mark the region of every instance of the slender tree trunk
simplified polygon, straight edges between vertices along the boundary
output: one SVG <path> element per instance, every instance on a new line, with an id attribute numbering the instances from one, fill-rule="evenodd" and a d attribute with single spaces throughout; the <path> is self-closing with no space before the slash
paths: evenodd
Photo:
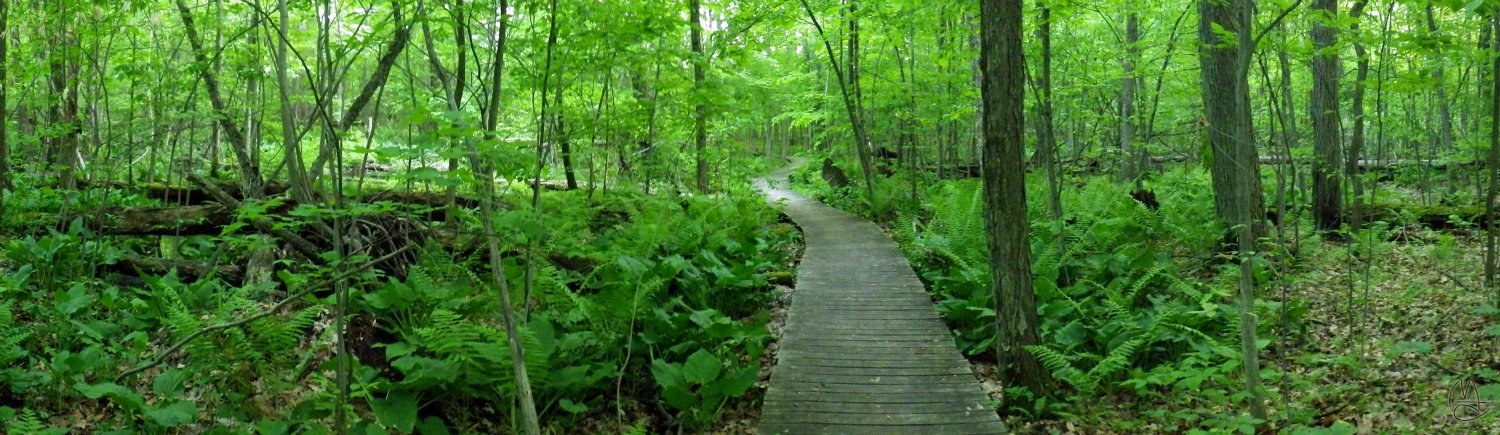
<path id="1" fill-rule="evenodd" d="M 1491 101 L 1491 123 L 1489 135 L 1490 147 L 1488 154 L 1488 162 L 1489 180 L 1485 203 L 1486 207 L 1486 238 L 1484 271 L 1486 287 L 1496 292 L 1495 300 L 1500 301 L 1500 286 L 1496 283 L 1497 265 L 1497 237 L 1495 225 L 1495 204 L 1497 193 L 1500 193 L 1500 56 L 1493 50 L 1500 47 L 1500 8 L 1495 8 L 1492 15 L 1493 36 L 1497 39 L 1491 45 L 1492 51 L 1486 53 L 1491 59 L 1491 79 L 1493 86 L 1490 93 Z"/>
<path id="2" fill-rule="evenodd" d="M 880 203 L 875 192 L 873 175 L 874 171 L 871 154 L 869 148 L 870 142 L 864 121 L 852 94 L 849 83 L 838 62 L 832 46 L 814 12 L 807 0 L 801 0 L 805 10 L 812 21 L 823 43 L 831 65 L 838 83 L 855 136 L 855 151 L 860 162 L 866 189 L 867 199 L 873 208 L 878 209 Z"/>
<path id="3" fill-rule="evenodd" d="M 1444 81 L 1444 69 L 1440 51 L 1434 53 L 1432 77 L 1437 99 L 1437 113 L 1439 117 L 1440 125 L 1439 136 L 1441 145 L 1445 148 L 1451 147 L 1454 143 L 1455 139 L 1453 120 Z M 1432 2 L 1428 1 L 1425 6 L 1425 17 L 1428 31 L 1434 37 L 1438 37 L 1439 30 L 1436 24 Z"/>
<path id="4" fill-rule="evenodd" d="M 510 348 L 516 386 L 525 430 L 528 435 L 539 435 L 541 431 L 525 360 L 524 350 L 509 286 L 505 273 L 503 257 L 495 231 L 493 198 L 495 194 L 493 167 L 482 163 L 476 145 L 468 140 L 469 159 L 473 170 L 482 175 L 476 178 L 476 189 L 484 193 L 480 197 L 480 213 L 490 261 L 491 274 L 501 298 L 501 311 L 507 334 L 507 342 Z M 500 98 L 508 27 L 507 0 L 498 0 L 500 23 L 491 65 L 490 93 L 483 120 L 483 126 L 487 136 L 493 139 L 498 137 L 496 131 L 500 110 Z"/>
<path id="5" fill-rule="evenodd" d="M 1125 38 L 1125 55 L 1123 63 L 1123 74 L 1119 105 L 1120 123 L 1120 133 L 1119 137 L 1123 160 L 1120 175 L 1121 180 L 1128 183 L 1135 181 L 1139 175 L 1139 160 L 1135 143 L 1134 103 L 1137 83 L 1136 68 L 1139 35 L 1138 18 L 1133 1 L 1126 6 L 1127 12 Z"/>
<path id="6" fill-rule="evenodd" d="M 1057 159 L 1057 144 L 1053 109 L 1052 58 L 1052 27 L 1051 10 L 1043 0 L 1037 0 L 1037 6 L 1040 12 L 1037 34 L 1041 47 L 1041 59 L 1039 84 L 1041 97 L 1037 111 L 1040 119 L 1036 122 L 1037 130 L 1037 152 L 1039 163 L 1043 166 L 1048 186 L 1049 217 L 1054 221 L 1061 221 L 1063 213 L 1061 198 L 1061 183 Z"/>
<path id="7" fill-rule="evenodd" d="M 9 13 L 9 0 L 0 0 L 0 194 L 12 187 L 9 161 L 10 157 L 7 127 L 9 114 L 7 108 L 7 95 L 9 88 L 8 59 Z M 0 215 L 4 215 L 4 202 L 0 200 Z"/>
<path id="8" fill-rule="evenodd" d="M 1332 23 L 1337 22 L 1337 0 L 1315 0 L 1311 6 L 1314 13 L 1312 28 L 1314 55 L 1312 60 L 1313 86 L 1309 100 L 1315 140 L 1314 146 L 1316 157 L 1313 166 L 1313 211 L 1315 227 L 1320 230 L 1329 231 L 1337 230 L 1342 223 L 1342 185 L 1340 177 L 1342 131 L 1339 112 L 1338 77 L 1342 75 L 1342 67 L 1336 51 L 1337 35 Z"/>
<path id="9" fill-rule="evenodd" d="M 982 160 L 986 224 L 990 254 L 991 285 L 995 294 L 996 326 L 998 330 L 997 357 L 1002 384 L 1026 387 L 1037 393 L 1046 392 L 1047 374 L 1036 357 L 1024 348 L 1040 343 L 1029 253 L 1024 176 L 1024 62 L 1022 46 L 1022 0 L 984 0 L 981 4 L 981 49 L 984 150 Z"/>
<path id="10" fill-rule="evenodd" d="M 284 158 L 284 162 L 288 170 L 291 192 L 293 197 L 299 201 L 311 202 L 314 197 L 308 174 L 303 160 L 293 105 L 291 99 L 291 81 L 288 70 L 289 66 L 287 56 L 289 50 L 287 25 L 277 25 L 279 36 L 275 54 L 276 72 L 278 84 L 278 97 L 281 103 L 281 117 Z M 286 0 L 278 0 L 278 7 L 281 23 L 290 23 L 290 17 Z"/>
<path id="11" fill-rule="evenodd" d="M 566 182 L 567 190 L 576 190 L 578 187 L 571 140 L 563 114 L 559 111 L 553 115 L 554 125 L 552 131 L 553 138 L 559 149 Z M 559 108 L 564 107 L 562 86 L 556 86 L 554 92 L 554 106 Z"/>
<path id="12" fill-rule="evenodd" d="M 235 121 L 229 114 L 221 94 L 217 78 L 210 67 L 211 61 L 200 40 L 189 9 L 184 0 L 176 0 L 176 5 L 195 59 L 200 66 L 200 76 L 203 81 L 219 125 L 233 146 L 244 190 L 248 198 L 258 198 L 263 196 L 263 181 L 258 167 L 252 155 L 254 151 L 248 148 L 248 142 Z M 284 3 L 281 9 L 283 23 L 288 22 Z"/>
<path id="13" fill-rule="evenodd" d="M 695 93 L 693 98 L 695 111 L 694 128 L 695 158 L 696 167 L 695 178 L 698 192 L 703 193 L 709 192 L 707 154 L 707 139 L 706 124 L 707 112 L 705 82 L 706 73 L 705 68 L 707 60 L 704 56 L 701 16 L 701 8 L 699 0 L 689 0 L 691 48 L 695 55 L 693 62 L 694 87 Z"/>
<path id="14" fill-rule="evenodd" d="M 1359 0 L 1351 7 L 1350 14 L 1354 21 L 1351 26 L 1351 34 L 1356 57 L 1356 76 L 1351 98 L 1351 116 L 1353 121 L 1348 152 L 1346 158 L 1345 171 L 1352 191 L 1350 219 L 1350 229 L 1357 232 L 1363 225 L 1362 199 L 1364 195 L 1362 182 L 1359 171 L 1358 163 L 1362 156 L 1365 140 L 1365 116 L 1364 107 L 1366 83 L 1369 73 L 1369 57 L 1358 33 L 1359 22 L 1363 17 L 1363 11 L 1367 3 L 1367 0 Z"/>

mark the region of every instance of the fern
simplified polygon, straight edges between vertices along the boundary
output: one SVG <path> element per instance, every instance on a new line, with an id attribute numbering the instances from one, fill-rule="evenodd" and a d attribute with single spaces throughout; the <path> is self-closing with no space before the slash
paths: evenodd
<path id="1" fill-rule="evenodd" d="M 26 435 L 42 433 L 49 428 L 42 420 L 36 412 L 28 408 L 23 408 L 16 416 L 14 421 L 9 423 L 6 428 L 7 433 L 22 435 Z"/>

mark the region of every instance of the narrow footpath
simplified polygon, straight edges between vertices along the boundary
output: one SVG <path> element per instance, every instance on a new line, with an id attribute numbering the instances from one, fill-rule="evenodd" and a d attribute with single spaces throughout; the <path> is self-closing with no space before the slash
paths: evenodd
<path id="1" fill-rule="evenodd" d="M 897 245 L 872 222 L 798 195 L 789 188 L 786 174 L 803 162 L 799 161 L 755 183 L 770 202 L 780 202 L 785 213 L 801 227 L 806 245 L 763 406 L 759 434 L 803 434 L 826 433 L 853 434 L 999 434 L 1007 431 L 995 412 L 986 405 L 988 400 L 934 308 L 924 288 Z"/>

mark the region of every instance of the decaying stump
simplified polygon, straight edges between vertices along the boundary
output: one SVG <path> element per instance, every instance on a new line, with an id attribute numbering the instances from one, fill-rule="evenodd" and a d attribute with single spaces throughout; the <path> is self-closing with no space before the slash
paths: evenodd
<path id="1" fill-rule="evenodd" d="M 825 158 L 822 165 L 822 177 L 832 188 L 842 188 L 849 185 L 849 181 L 847 176 L 841 169 L 836 166 L 831 158 Z"/>

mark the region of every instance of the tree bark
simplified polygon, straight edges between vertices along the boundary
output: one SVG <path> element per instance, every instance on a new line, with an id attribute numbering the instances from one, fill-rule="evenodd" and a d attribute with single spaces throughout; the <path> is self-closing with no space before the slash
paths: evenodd
<path id="1" fill-rule="evenodd" d="M 851 93 L 849 82 L 839 64 L 837 58 L 822 26 L 807 0 L 801 0 L 805 10 L 814 25 L 823 44 L 833 71 L 837 80 L 856 141 L 855 150 L 860 163 L 866 188 L 867 198 L 873 208 L 878 208 L 880 203 L 875 192 L 873 175 L 874 171 L 871 153 L 869 149 L 869 137 L 862 114 Z"/>
<path id="2" fill-rule="evenodd" d="M 1495 300 L 1500 300 L 1500 286 L 1496 283 L 1497 267 L 1497 236 L 1494 225 L 1495 221 L 1495 202 L 1497 193 L 1500 193 L 1500 57 L 1494 50 L 1500 47 L 1500 6 L 1493 10 L 1492 21 L 1494 41 L 1491 45 L 1491 51 L 1485 53 L 1491 57 L 1491 79 L 1493 86 L 1490 93 L 1491 101 L 1491 126 L 1489 134 L 1490 146 L 1488 153 L 1488 164 L 1489 180 L 1485 203 L 1486 214 L 1485 221 L 1487 226 L 1486 237 L 1484 270 L 1485 274 L 1485 286 L 1495 292 Z"/>
<path id="3" fill-rule="evenodd" d="M 1359 175 L 1359 164 L 1365 143 L 1365 116 L 1364 107 L 1366 84 L 1369 72 L 1369 56 L 1358 34 L 1359 22 L 1363 17 L 1363 11 L 1367 4 L 1367 0 L 1359 0 L 1350 8 L 1350 16 L 1355 20 L 1351 26 L 1351 32 L 1356 58 L 1356 76 L 1351 98 L 1351 116 L 1353 122 L 1348 152 L 1346 154 L 1345 173 L 1349 178 L 1352 194 L 1349 218 L 1351 230 L 1358 231 L 1363 225 L 1363 214 L 1362 199 L 1364 195 L 1362 179 Z"/>
<path id="4" fill-rule="evenodd" d="M 1264 208 L 1249 108 L 1247 66 L 1253 47 L 1251 22 L 1252 6 L 1250 0 L 1202 0 L 1199 4 L 1200 74 L 1212 161 L 1211 167 L 1216 212 L 1236 236 L 1242 263 L 1239 284 L 1239 304 L 1242 363 L 1252 416 L 1265 422 L 1268 414 L 1260 384 L 1258 352 L 1256 345 L 1256 320 L 1253 313 L 1255 286 L 1251 253 L 1261 225 L 1260 217 Z M 1226 33 L 1237 39 L 1224 41 Z M 1262 422 L 1262 429 L 1269 428 Z"/>
<path id="5" fill-rule="evenodd" d="M 1311 33 L 1314 50 L 1312 61 L 1313 77 L 1313 87 L 1309 100 L 1314 133 L 1314 145 L 1316 157 L 1313 164 L 1313 188 L 1312 209 L 1316 228 L 1325 231 L 1337 230 L 1342 223 L 1342 187 L 1340 175 L 1342 134 L 1339 110 L 1338 77 L 1342 75 L 1342 68 L 1336 49 L 1337 36 L 1332 24 L 1337 21 L 1337 0 L 1315 0 L 1311 6 L 1314 13 Z"/>
<path id="6" fill-rule="evenodd" d="M 204 84 L 218 124 L 233 146 L 242 182 L 245 187 L 244 191 L 252 197 L 263 197 L 262 188 L 264 183 L 245 136 L 234 119 L 230 116 L 221 94 L 218 80 L 212 69 L 209 55 L 203 48 L 189 8 L 184 0 L 176 0 L 176 5 L 195 59 L 199 73 Z M 286 15 L 284 4 L 282 10 L 284 22 Z"/>
<path id="7" fill-rule="evenodd" d="M 1040 12 L 1037 34 L 1041 48 L 1040 77 L 1038 81 L 1041 96 L 1037 111 L 1039 120 L 1035 123 L 1037 130 L 1037 155 L 1039 163 L 1043 166 L 1048 185 L 1049 217 L 1055 221 L 1061 221 L 1063 212 L 1061 201 L 1061 183 L 1057 159 L 1057 147 L 1053 109 L 1052 58 L 1052 27 L 1051 11 L 1044 0 L 1037 0 L 1037 6 Z"/>
<path id="8" fill-rule="evenodd" d="M 1211 171 L 1217 216 L 1231 228 L 1241 225 L 1252 226 L 1253 236 L 1263 235 L 1263 224 L 1251 218 L 1264 208 L 1251 120 L 1247 79 L 1245 66 L 1251 49 L 1250 26 L 1251 6 L 1248 0 L 1205 0 L 1200 3 L 1199 39 L 1202 43 L 1199 50 L 1200 72 L 1209 145 L 1212 155 Z M 1236 40 L 1223 40 L 1216 27 L 1235 35 Z"/>
<path id="9" fill-rule="evenodd" d="M 10 157 L 9 144 L 7 137 L 8 112 L 7 107 L 7 95 L 9 88 L 8 59 L 9 13 L 9 0 L 0 0 L 0 193 L 12 187 L 9 161 Z M 4 214 L 4 203 L 0 200 L 0 215 Z"/>
<path id="10" fill-rule="evenodd" d="M 984 151 L 982 155 L 986 226 L 990 253 L 991 283 L 995 296 L 997 338 L 997 358 L 1002 384 L 1026 387 L 1037 393 L 1045 392 L 1047 374 L 1036 357 L 1023 347 L 1040 344 L 1030 264 L 1024 178 L 1024 62 L 1021 40 L 1023 26 L 1020 0 L 984 0 L 981 4 L 981 54 Z"/>
<path id="11" fill-rule="evenodd" d="M 706 129 L 707 107 L 705 101 L 704 88 L 706 73 L 704 66 L 707 60 L 704 56 L 702 37 L 701 8 L 699 0 L 689 0 L 691 47 L 694 54 L 693 64 L 694 86 L 694 106 L 695 110 L 694 127 L 695 159 L 696 166 L 695 177 L 698 192 L 706 194 L 709 190 L 707 155 L 707 134 Z"/>
<path id="12" fill-rule="evenodd" d="M 1123 74 L 1119 105 L 1120 123 L 1120 133 L 1119 138 L 1123 161 L 1120 174 L 1121 180 L 1128 183 L 1136 180 L 1139 175 L 1139 165 L 1141 161 L 1137 155 L 1138 151 L 1135 145 L 1135 136 L 1134 103 L 1137 83 L 1136 72 L 1137 45 L 1139 37 L 1138 18 L 1134 3 L 1130 2 L 1127 13 L 1125 37 L 1125 54 L 1123 62 Z"/>

